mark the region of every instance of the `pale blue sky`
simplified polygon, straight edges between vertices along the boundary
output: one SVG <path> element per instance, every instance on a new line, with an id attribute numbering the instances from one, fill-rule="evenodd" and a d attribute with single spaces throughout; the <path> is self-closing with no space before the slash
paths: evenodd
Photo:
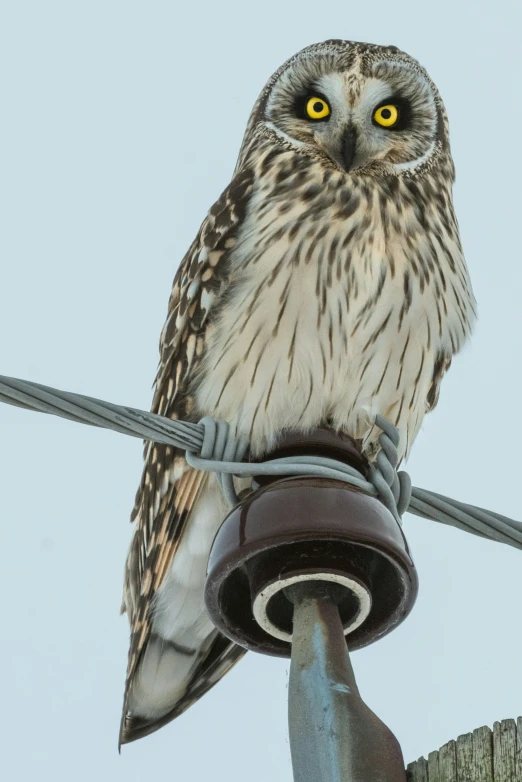
<path id="1" fill-rule="evenodd" d="M 489 2 L 378 0 L 361 4 L 324 0 L 200 3 L 121 0 L 4 0 L 0 8 L 1 204 L 0 372 L 148 409 L 157 359 L 157 342 L 174 272 L 208 208 L 229 180 L 249 111 L 266 79 L 283 60 L 307 44 L 332 37 L 396 44 L 423 62 L 438 85 L 449 113 L 457 172 L 456 203 L 466 253 L 481 311 L 473 344 L 458 358 L 443 385 L 440 406 L 426 422 L 407 465 L 415 483 L 521 519 L 519 482 L 522 315 L 521 216 L 521 13 L 516 0 Z M 128 518 L 141 468 L 141 443 L 118 435 L 0 405 L 0 519 L 2 539 L 0 650 L 0 769 L 11 782 L 171 779 L 290 782 L 291 774 L 286 724 L 287 662 L 250 654 L 207 696 L 176 722 L 117 754 L 116 745 L 127 650 L 127 621 L 118 616 L 123 565 L 131 532 Z M 411 516 L 404 523 L 420 575 L 420 595 L 412 616 L 394 634 L 352 657 L 365 701 L 394 729 L 409 761 L 463 732 L 522 712 L 520 597 L 522 553 Z"/>

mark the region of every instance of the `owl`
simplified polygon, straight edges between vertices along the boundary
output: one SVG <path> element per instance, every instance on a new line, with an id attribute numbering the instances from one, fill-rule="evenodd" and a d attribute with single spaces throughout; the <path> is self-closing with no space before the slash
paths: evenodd
<path id="1" fill-rule="evenodd" d="M 176 274 L 160 341 L 160 359 L 152 410 L 162 416 L 196 422 L 205 415 L 228 422 L 236 433 L 248 438 L 252 455 L 259 457 L 271 449 L 285 430 L 306 432 L 323 425 L 356 437 L 369 460 L 375 457 L 379 432 L 374 419 L 379 413 L 399 428 L 399 458 L 407 456 L 425 416 L 437 403 L 441 379 L 469 335 L 475 316 L 475 305 L 451 198 L 454 175 L 445 109 L 434 83 L 417 61 L 395 47 L 331 40 L 305 48 L 280 67 L 266 84 L 250 116 L 232 180 L 210 210 Z M 181 450 L 148 442 L 145 448 L 145 465 L 133 513 L 135 530 L 126 565 L 123 606 L 132 628 L 121 735 L 122 744 L 147 735 L 181 714 L 227 672 L 244 652 L 214 629 L 205 609 L 203 591 L 210 546 L 227 510 L 214 475 L 189 468 Z"/>

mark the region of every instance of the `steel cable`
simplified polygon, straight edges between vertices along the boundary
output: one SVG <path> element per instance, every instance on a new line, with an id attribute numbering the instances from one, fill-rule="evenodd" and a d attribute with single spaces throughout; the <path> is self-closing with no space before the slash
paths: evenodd
<path id="1" fill-rule="evenodd" d="M 174 420 L 148 412 L 6 376 L 0 376 L 0 402 L 65 418 L 73 421 L 116 431 L 123 434 L 168 445 L 185 450 L 187 461 L 196 468 L 215 472 L 226 500 L 231 506 L 238 501 L 232 477 L 246 477 L 255 475 L 312 476 L 331 478 L 349 483 L 380 499 L 399 521 L 405 511 L 427 519 L 452 526 L 475 535 L 522 549 L 522 523 L 491 511 L 455 500 L 440 494 L 412 486 L 408 473 L 397 470 L 398 432 L 389 421 L 377 415 L 376 424 L 382 431 L 379 438 L 380 450 L 366 477 L 356 469 L 336 460 L 311 456 L 298 456 L 267 460 L 253 464 L 242 461 L 248 451 L 248 443 L 243 439 L 236 439 L 226 423 L 207 418 L 197 423 Z"/>

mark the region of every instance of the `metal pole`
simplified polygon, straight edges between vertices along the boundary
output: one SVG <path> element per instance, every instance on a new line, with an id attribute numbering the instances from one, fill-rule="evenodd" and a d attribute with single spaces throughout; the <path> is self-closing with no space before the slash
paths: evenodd
<path id="1" fill-rule="evenodd" d="M 294 605 L 292 647 L 289 687 L 289 733 L 295 782 L 405 782 L 406 778 L 402 754 L 398 741 L 390 730 L 364 703 L 358 691 L 336 602 L 337 593 L 330 585 L 316 581 L 296 584 L 286 589 L 285 594 Z"/>

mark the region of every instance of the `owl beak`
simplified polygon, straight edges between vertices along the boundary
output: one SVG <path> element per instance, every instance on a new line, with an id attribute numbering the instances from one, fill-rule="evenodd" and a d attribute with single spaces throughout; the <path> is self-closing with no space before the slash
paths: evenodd
<path id="1" fill-rule="evenodd" d="M 351 126 L 346 129 L 343 135 L 341 142 L 341 156 L 345 170 L 348 171 L 352 168 L 353 162 L 355 158 L 357 145 L 357 136 L 355 128 Z"/>

